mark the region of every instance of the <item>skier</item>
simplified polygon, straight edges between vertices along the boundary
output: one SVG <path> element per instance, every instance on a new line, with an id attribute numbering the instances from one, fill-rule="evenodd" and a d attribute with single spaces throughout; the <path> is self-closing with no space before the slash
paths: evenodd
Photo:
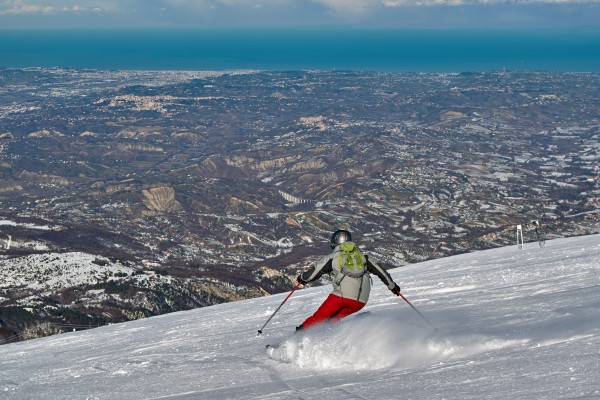
<path id="1" fill-rule="evenodd" d="M 329 273 L 333 279 L 333 291 L 321 305 L 313 315 L 308 318 L 295 329 L 302 330 L 329 320 L 337 321 L 362 309 L 368 301 L 371 287 L 370 273 L 374 273 L 394 294 L 399 295 L 400 287 L 394 282 L 389 273 L 362 253 L 352 241 L 351 233 L 347 230 L 339 229 L 333 233 L 330 244 L 333 251 L 330 255 L 324 257 L 314 266 L 299 275 L 297 279 L 300 284 L 305 284 L 320 278 L 324 273 Z"/>

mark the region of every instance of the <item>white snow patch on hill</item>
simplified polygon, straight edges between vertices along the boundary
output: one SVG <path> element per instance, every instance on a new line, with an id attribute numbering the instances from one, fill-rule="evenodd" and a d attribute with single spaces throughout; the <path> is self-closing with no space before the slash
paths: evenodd
<path id="1" fill-rule="evenodd" d="M 393 270 L 391 275 L 402 287 L 403 293 L 438 329 L 430 328 L 410 307 L 376 280 L 371 300 L 363 311 L 335 325 L 322 326 L 294 335 L 294 328 L 316 309 L 329 292 L 327 287 L 297 290 L 259 337 L 255 334 L 287 294 L 214 306 L 0 347 L 0 398 L 5 399 L 306 399 L 595 399 L 600 398 L 600 235 L 548 241 L 544 249 L 533 243 L 520 252 L 515 246 L 435 260 Z M 281 346 L 264 349 L 267 343 Z"/>
<path id="2" fill-rule="evenodd" d="M 41 230 L 49 230 L 56 229 L 47 225 L 40 225 L 29 223 L 17 223 L 13 221 L 9 220 L 0 220 L 0 226 L 10 226 L 15 227 L 19 226 L 30 229 Z"/>
<path id="3" fill-rule="evenodd" d="M 78 252 L 69 253 L 54 253 L 36 254 L 12 259 L 0 260 L 0 288 L 23 287 L 33 290 L 58 290 L 81 285 L 94 284 L 105 280 L 118 274 L 125 275 L 131 275 L 136 269 L 119 264 L 115 264 L 106 258 Z"/>

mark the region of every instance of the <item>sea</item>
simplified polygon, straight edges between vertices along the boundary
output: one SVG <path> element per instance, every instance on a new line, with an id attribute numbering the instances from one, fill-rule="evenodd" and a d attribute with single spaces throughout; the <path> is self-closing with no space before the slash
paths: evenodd
<path id="1" fill-rule="evenodd" d="M 381 29 L 160 29 L 110 30 L 106 29 L 52 30 L 0 30 L 0 68 L 50 67 L 119 70 L 255 70 L 278 71 L 293 70 L 421 72 L 464 72 L 510 70 L 526 70 L 568 72 L 600 72 L 600 26 L 589 27 L 545 29 L 455 29 L 449 30 Z"/>

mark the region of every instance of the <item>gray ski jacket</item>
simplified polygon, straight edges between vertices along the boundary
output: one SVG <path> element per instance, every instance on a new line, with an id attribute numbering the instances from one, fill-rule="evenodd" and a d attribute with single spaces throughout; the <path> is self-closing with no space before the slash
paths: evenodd
<path id="1" fill-rule="evenodd" d="M 390 290 L 394 288 L 396 284 L 391 277 L 388 272 L 376 263 L 371 261 L 365 254 L 367 268 L 365 274 L 357 278 L 345 275 L 341 270 L 339 261 L 340 245 L 336 246 L 331 254 L 320 259 L 316 264 L 300 275 L 300 279 L 304 282 L 310 282 L 318 279 L 326 273 L 330 274 L 333 280 L 333 294 L 337 295 L 344 298 L 350 298 L 363 303 L 367 302 L 370 294 L 371 286 L 371 282 L 370 273 L 375 274 Z"/>

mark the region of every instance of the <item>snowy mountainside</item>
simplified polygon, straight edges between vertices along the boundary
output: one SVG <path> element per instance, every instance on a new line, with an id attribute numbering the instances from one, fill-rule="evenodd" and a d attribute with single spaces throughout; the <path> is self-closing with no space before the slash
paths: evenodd
<path id="1" fill-rule="evenodd" d="M 294 335 L 294 327 L 311 314 L 328 294 L 329 287 L 308 288 L 296 291 L 259 337 L 256 332 L 285 298 L 284 294 L 212 306 L 88 330 L 0 346 L 0 399 L 299 399 L 491 399 L 600 398 L 600 235 L 548 241 L 543 249 L 528 243 L 522 251 L 513 246 L 435 260 L 391 270 L 393 278 L 401 285 L 403 293 L 438 329 L 431 329 L 406 303 L 391 294 L 376 278 L 371 298 L 364 310 L 335 325 L 325 325 Z M 266 344 L 280 345 L 266 350 Z"/>
<path id="2" fill-rule="evenodd" d="M 33 290 L 55 291 L 70 287 L 88 284 L 95 284 L 109 277 L 122 275 L 127 276 L 132 274 L 137 270 L 131 266 L 115 263 L 106 258 L 78 252 L 58 253 L 36 254 L 9 260 L 0 260 L 0 288 L 23 287 Z"/>
<path id="3" fill-rule="evenodd" d="M 12 258 L 0 259 L 0 344 L 18 340 L 47 336 L 74 327 L 81 329 L 142 318 L 160 314 L 262 295 L 258 289 L 241 284 L 237 286 L 211 277 L 186 276 L 184 271 L 175 277 L 165 271 L 123 260 L 79 252 L 34 254 Z"/>

